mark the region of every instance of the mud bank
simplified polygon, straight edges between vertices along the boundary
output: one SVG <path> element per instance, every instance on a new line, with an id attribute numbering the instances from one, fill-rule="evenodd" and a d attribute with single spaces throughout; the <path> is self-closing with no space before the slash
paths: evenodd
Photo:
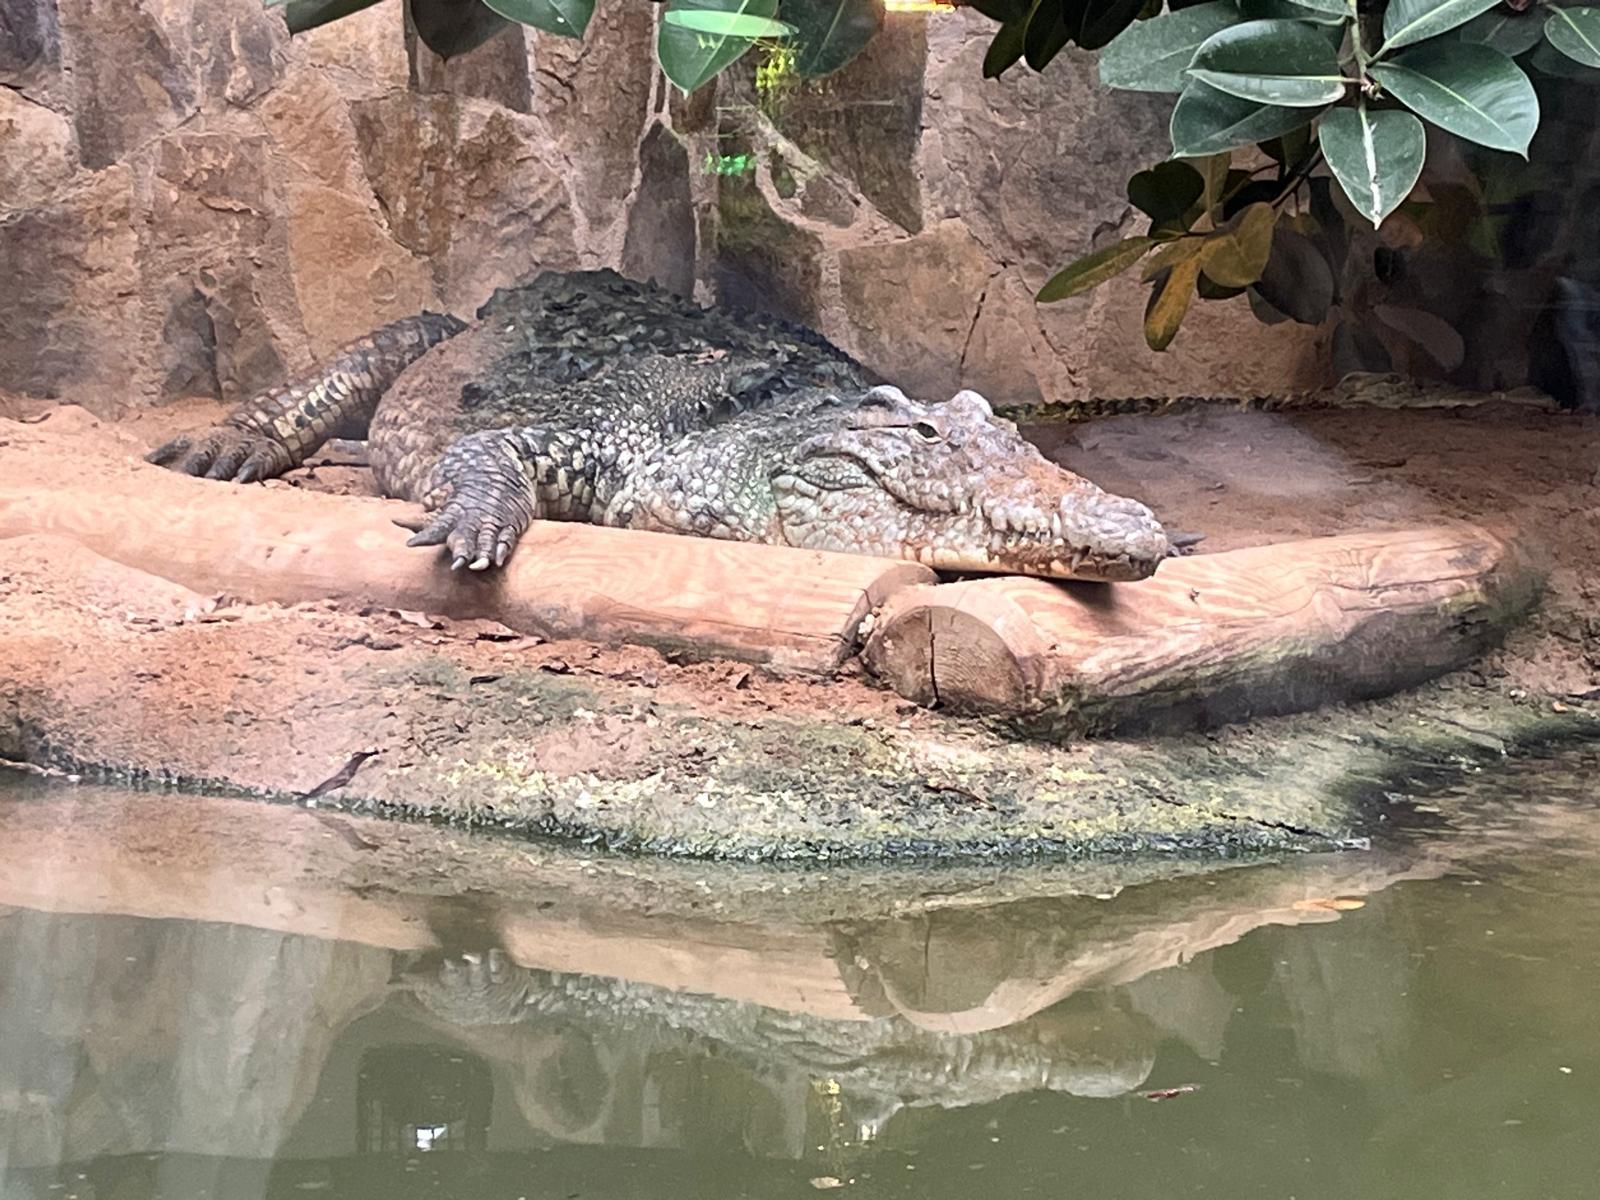
<path id="1" fill-rule="evenodd" d="M 1393 699 L 1175 737 L 1062 743 L 1022 737 L 1006 726 L 932 713 L 849 676 L 829 683 L 779 678 L 751 666 L 519 636 L 491 621 L 326 605 L 242 605 L 115 564 L 66 539 L 37 535 L 6 542 L 0 583 L 0 756 L 108 779 L 284 801 L 661 853 L 737 859 L 874 859 L 1159 851 L 1223 852 L 1350 845 L 1384 825 L 1396 796 L 1552 740 L 1600 736 L 1587 610 L 1600 545 L 1579 514 L 1595 489 L 1575 468 L 1595 432 L 1581 421 L 1517 413 L 1465 416 L 1395 413 L 1286 418 L 1268 414 L 1211 414 L 1091 427 L 1040 439 L 1112 487 L 1160 454 L 1168 461 L 1129 486 L 1180 527 L 1203 528 L 1222 547 L 1272 540 L 1291 517 L 1297 534 L 1348 531 L 1358 520 L 1349 489 L 1372 488 L 1371 511 L 1389 517 L 1464 517 L 1510 528 L 1550 581 L 1544 610 L 1478 666 Z M 102 427 L 66 409 L 50 416 L 101 447 L 115 439 L 134 453 L 172 426 Z M 282 485 L 362 490 L 359 467 L 315 468 Z M 1305 460 L 1315 451 L 1325 470 L 1384 472 L 1380 485 L 1320 482 Z M 1350 439 L 1382 438 L 1389 466 L 1366 466 Z M 1295 502 L 1269 509 L 1274 480 L 1295 482 Z M 1522 488 L 1521 474 L 1543 470 L 1543 489 Z M 68 458 L 62 478 L 84 470 Z"/>

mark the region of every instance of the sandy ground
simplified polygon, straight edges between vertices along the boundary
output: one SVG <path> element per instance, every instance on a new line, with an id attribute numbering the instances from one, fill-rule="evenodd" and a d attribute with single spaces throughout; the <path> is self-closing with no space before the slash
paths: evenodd
<path id="1" fill-rule="evenodd" d="M 867 836 L 913 848 L 946 839 L 1034 845 L 1266 844 L 1296 833 L 1346 835 L 1352 823 L 1331 808 L 1351 773 L 1370 779 L 1396 768 L 1391 750 L 1416 732 L 1405 703 L 1365 709 L 1342 726 L 1311 716 L 1151 746 L 1096 744 L 1064 748 L 1021 744 L 985 726 L 921 710 L 857 677 L 826 683 L 779 679 L 734 663 L 675 663 L 650 650 L 542 642 L 486 622 L 458 622 L 394 610 L 240 604 L 128 570 L 54 537 L 12 540 L 0 564 L 0 743 L 37 761 L 128 764 L 127 777 L 285 794 L 361 795 L 392 813 L 436 816 L 417 796 L 470 791 L 485 821 L 571 834 L 603 827 L 612 843 L 719 853 L 734 834 L 741 854 L 758 855 L 783 840 Z M 1443 685 L 1456 702 L 1520 704 L 1528 713 L 1582 711 L 1600 685 L 1600 533 L 1590 518 L 1600 500 L 1600 421 L 1496 403 L 1458 410 L 1267 413 L 1217 409 L 1029 429 L 1048 454 L 1113 490 L 1145 498 L 1171 527 L 1204 533 L 1206 551 L 1377 526 L 1466 518 L 1511 534 L 1550 581 L 1544 608 L 1500 650 Z M 87 475 L 93 455 L 138 454 L 179 431 L 210 424 L 224 409 L 197 400 L 106 424 L 77 409 L 15 404 L 0 422 L 0 447 L 48 428 L 53 446 L 82 444 L 85 458 L 62 454 L 61 480 Z M 288 478 L 264 486 L 359 494 L 372 492 L 359 444 L 333 444 Z M 1438 756 L 1504 749 L 1500 732 L 1449 718 L 1457 742 L 1437 742 Z M 1043 780 L 1081 780 L 1078 794 L 1042 815 L 1034 804 Z M 1196 796 L 1195 781 L 1224 760 L 1238 779 Z M 537 821 L 505 815 L 534 791 L 540 794 Z M 761 797 L 759 820 L 718 797 Z M 872 832 L 897 805 L 915 819 Z M 1357 761 L 1343 745 L 1354 740 L 1376 753 Z"/>

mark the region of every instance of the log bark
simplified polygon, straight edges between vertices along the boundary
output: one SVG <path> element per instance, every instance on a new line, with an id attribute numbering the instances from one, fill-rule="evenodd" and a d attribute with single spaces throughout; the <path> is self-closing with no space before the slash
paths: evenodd
<path id="1" fill-rule="evenodd" d="M 550 522 L 535 522 L 502 572 L 450 572 L 441 552 L 408 549 L 391 518 L 407 509 L 393 502 L 197 481 L 150 466 L 100 488 L 0 487 L 0 539 L 45 533 L 69 538 L 108 558 L 204 593 L 220 591 L 249 602 L 338 601 L 462 617 L 491 617 L 514 629 L 551 638 L 579 638 L 603 644 L 640 643 L 701 658 L 729 658 L 796 672 L 827 676 L 856 651 L 859 623 L 896 588 L 934 580 L 932 571 L 913 563 Z"/>
<path id="2" fill-rule="evenodd" d="M 1174 560 L 1150 580 L 1130 585 L 1060 583 L 1012 577 L 914 587 L 894 594 L 878 615 L 864 653 L 868 667 L 906 697 L 953 711 L 1041 718 L 1070 732 L 1141 732 L 1191 729 L 1384 694 L 1417 684 L 1461 665 L 1490 644 L 1534 600 L 1535 578 L 1503 539 L 1471 525 L 1455 525 L 1314 539 Z"/>

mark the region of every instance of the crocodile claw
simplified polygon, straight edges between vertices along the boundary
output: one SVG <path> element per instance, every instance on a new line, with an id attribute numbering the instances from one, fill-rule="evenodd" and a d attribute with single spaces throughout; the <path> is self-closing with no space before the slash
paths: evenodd
<path id="1" fill-rule="evenodd" d="M 284 447 L 261 434 L 224 425 L 216 427 L 195 439 L 189 436 L 176 437 L 146 455 L 147 462 L 168 467 L 180 474 L 243 483 L 261 480 L 281 474 L 292 465 Z"/>
<path id="2" fill-rule="evenodd" d="M 413 527 L 402 521 L 395 522 L 417 530 L 405 543 L 410 547 L 444 546 L 451 555 L 451 569 L 479 571 L 504 565 L 535 514 L 527 483 L 513 454 L 503 442 L 482 434 L 464 438 L 449 450 L 436 467 L 426 505 L 434 514 Z"/>

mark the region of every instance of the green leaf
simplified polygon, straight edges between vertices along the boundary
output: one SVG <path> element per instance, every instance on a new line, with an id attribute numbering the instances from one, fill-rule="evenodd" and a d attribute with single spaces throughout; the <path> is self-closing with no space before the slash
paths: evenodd
<path id="1" fill-rule="evenodd" d="M 432 52 L 446 59 L 471 51 L 507 27 L 510 23 L 477 0 L 410 0 L 411 17 L 419 38 Z"/>
<path id="2" fill-rule="evenodd" d="M 1291 319 L 1264 299 L 1255 287 L 1247 289 L 1248 301 L 1254 315 L 1263 324 L 1270 326 L 1283 323 Z"/>
<path id="3" fill-rule="evenodd" d="M 1259 296 L 1270 309 L 1303 324 L 1319 324 L 1325 319 L 1333 301 L 1334 279 L 1326 258 L 1310 239 L 1293 229 L 1282 226 L 1275 231 L 1271 253 L 1261 277 L 1252 287 L 1252 296 Z M 1257 315 L 1265 319 L 1258 308 Z"/>
<path id="4" fill-rule="evenodd" d="M 1578 64 L 1556 49 L 1545 37 L 1525 59 L 1528 68 L 1542 75 L 1564 79 L 1592 78 L 1589 73 L 1591 69 Z"/>
<path id="5" fill-rule="evenodd" d="M 595 0 L 482 0 L 483 4 L 505 18 L 562 36 L 581 37 L 594 13 Z"/>
<path id="6" fill-rule="evenodd" d="M 1024 40 L 1024 59 L 1033 71 L 1041 71 L 1069 43 L 1071 36 L 1065 13 L 1066 6 L 1075 0 L 1041 0 L 1029 15 Z M 1080 4 L 1085 0 L 1076 0 Z"/>
<path id="7" fill-rule="evenodd" d="M 1538 97 L 1524 72 L 1506 56 L 1485 46 L 1445 41 L 1412 48 L 1391 62 L 1372 65 L 1371 72 L 1384 88 L 1424 119 L 1467 140 L 1524 156 L 1539 122 Z"/>
<path id="8" fill-rule="evenodd" d="M 1295 0 L 1298 6 L 1326 15 L 1344 18 L 1353 16 L 1356 11 L 1355 0 Z"/>
<path id="9" fill-rule="evenodd" d="M 1552 8 L 1544 26 L 1544 37 L 1560 52 L 1576 62 L 1589 67 L 1600 67 L 1600 8 L 1581 7 L 1577 8 Z"/>
<path id="10" fill-rule="evenodd" d="M 1241 287 L 1225 287 L 1214 282 L 1202 270 L 1197 286 L 1197 295 L 1203 300 L 1228 300 L 1243 294 L 1246 289 Z"/>
<path id="11" fill-rule="evenodd" d="M 699 32 L 663 20 L 658 34 L 657 54 L 661 67 L 670 80 L 685 93 L 694 91 L 741 57 L 753 43 L 752 38 Z M 777 0 L 670 0 L 666 12 L 705 12 L 773 18 L 777 10 Z"/>
<path id="12" fill-rule="evenodd" d="M 1153 237 L 1141 236 L 1122 240 L 1078 260 L 1053 276 L 1038 293 L 1036 298 L 1039 303 L 1053 303 L 1084 292 L 1118 275 L 1136 263 L 1157 242 Z"/>
<path id="13" fill-rule="evenodd" d="M 986 79 L 999 77 L 1022 57 L 1025 47 L 1026 17 L 1018 21 L 1006 24 L 994 36 L 984 58 L 982 73 Z"/>
<path id="14" fill-rule="evenodd" d="M 1322 151 L 1339 184 L 1356 209 L 1377 227 L 1409 194 L 1420 176 L 1426 151 L 1426 133 L 1420 121 L 1410 113 L 1398 110 L 1370 111 L 1363 102 L 1356 108 L 1340 107 L 1327 112 L 1320 123 L 1319 138 Z"/>
<path id="15" fill-rule="evenodd" d="M 844 67 L 861 52 L 882 27 L 884 16 L 883 0 L 781 0 L 780 15 L 796 30 L 789 45 L 795 54 L 795 70 L 801 77 L 816 78 L 828 75 Z"/>
<path id="16" fill-rule="evenodd" d="M 1127 185 L 1127 199 L 1151 219 L 1153 233 L 1165 231 L 1161 227 L 1171 227 L 1170 232 L 1179 232 L 1188 227 L 1182 222 L 1185 216 L 1201 198 L 1205 188 L 1205 179 L 1192 165 L 1178 161 L 1168 161 L 1132 176 Z"/>
<path id="17" fill-rule="evenodd" d="M 1327 39 L 1305 23 L 1292 20 L 1258 20 L 1236 25 L 1214 34 L 1197 51 L 1187 74 L 1218 90 L 1246 100 L 1298 107 L 1321 107 L 1343 96 L 1345 85 L 1336 56 Z"/>
<path id="18" fill-rule="evenodd" d="M 379 0 L 289 0 L 284 5 L 286 22 L 291 33 L 300 33 L 340 19 L 374 5 Z"/>
<path id="19" fill-rule="evenodd" d="M 1225 288 L 1243 288 L 1256 282 L 1264 271 L 1271 251 L 1278 212 L 1270 203 L 1257 203 L 1248 206 L 1206 238 L 1201 255 L 1202 270 L 1209 279 Z"/>
<path id="20" fill-rule="evenodd" d="M 751 39 L 788 37 L 795 32 L 794 26 L 769 18 L 747 14 L 715 11 L 670 10 L 663 14 L 663 21 L 667 24 L 697 32 L 721 36 Z M 495 0 L 482 0 L 493 7 Z"/>
<path id="21" fill-rule="evenodd" d="M 1157 280 L 1145 315 L 1144 330 L 1147 342 L 1151 349 L 1159 352 L 1165 350 L 1177 333 L 1194 297 L 1200 271 L 1199 258 L 1190 258 L 1176 264 L 1164 277 Z"/>
<path id="22" fill-rule="evenodd" d="M 1526 52 L 1539 42 L 1544 33 L 1544 19 L 1533 11 L 1519 12 L 1500 6 L 1482 14 L 1459 28 L 1457 35 L 1460 40 L 1490 46 L 1511 58 Z"/>
<path id="23" fill-rule="evenodd" d="M 1185 72 L 1198 48 L 1213 35 L 1241 20 L 1236 0 L 1215 0 L 1135 24 L 1113 39 L 1099 55 L 1100 80 L 1106 86 L 1124 90 L 1174 93 L 1182 91 L 1186 81 Z"/>
<path id="24" fill-rule="evenodd" d="M 1342 26 L 1350 14 L 1348 8 L 1341 7 L 1337 12 L 1295 0 L 1239 0 L 1243 16 L 1248 19 L 1292 19 L 1305 21 L 1324 26 Z"/>
<path id="25" fill-rule="evenodd" d="M 1145 0 L 1088 0 L 1075 27 L 1071 26 L 1073 42 L 1085 50 L 1097 50 L 1103 48 L 1133 24 Z"/>
<path id="26" fill-rule="evenodd" d="M 1378 53 L 1386 54 L 1402 47 L 1420 42 L 1462 25 L 1494 7 L 1501 0 L 1390 0 L 1383 22 L 1384 44 Z"/>
<path id="27" fill-rule="evenodd" d="M 1198 80 L 1190 80 L 1175 106 L 1169 126 L 1175 157 L 1198 157 L 1245 146 L 1287 134 L 1307 123 L 1314 115 L 1313 110 L 1255 103 L 1221 92 Z"/>

